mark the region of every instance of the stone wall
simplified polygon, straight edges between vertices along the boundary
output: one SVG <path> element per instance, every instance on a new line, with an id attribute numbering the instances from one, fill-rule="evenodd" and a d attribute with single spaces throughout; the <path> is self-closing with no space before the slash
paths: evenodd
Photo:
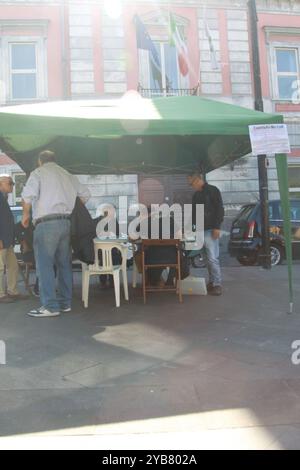
<path id="1" fill-rule="evenodd" d="M 102 38 L 103 60 L 103 69 L 104 93 L 108 95 L 116 95 L 123 94 L 127 88 L 126 63 L 126 53 L 124 39 L 124 27 L 122 17 L 118 18 L 111 18 L 103 12 L 102 19 Z"/>
<path id="2" fill-rule="evenodd" d="M 71 4 L 69 6 L 69 33 L 70 55 L 70 68 L 71 94 L 72 98 L 77 98 L 89 96 L 93 96 L 95 92 L 94 61 L 93 36 L 92 25 L 92 15 L 91 6 L 87 4 Z"/>
<path id="3" fill-rule="evenodd" d="M 221 191 L 223 196 L 224 203 L 230 208 L 251 202 L 257 201 L 259 188 L 258 178 L 257 157 L 249 156 L 241 159 L 232 164 L 209 173 L 207 178 L 210 183 L 216 184 Z M 269 157 L 268 160 L 269 164 L 268 168 L 269 188 L 269 195 L 270 199 L 276 199 L 279 195 L 275 157 Z M 235 193 L 239 193 L 238 200 Z"/>
<path id="4" fill-rule="evenodd" d="M 70 13 L 69 22 L 71 57 L 71 88 L 72 98 L 95 97 L 96 93 L 95 88 L 94 51 L 93 34 L 92 2 L 83 2 L 77 3 L 70 3 Z M 102 48 L 104 95 L 108 96 L 121 95 L 126 91 L 126 60 L 124 40 L 124 30 L 122 17 L 116 19 L 108 17 L 103 10 L 99 22 L 99 30 L 101 30 L 101 43 L 98 48 Z M 80 178 L 83 183 L 88 185 L 92 195 L 88 207 L 92 215 L 96 216 L 97 208 L 104 202 L 110 203 L 119 208 L 119 196 L 127 196 L 129 202 L 136 201 L 138 192 L 137 176 L 108 176 L 81 176 Z"/>
<path id="5" fill-rule="evenodd" d="M 91 193 L 91 198 L 88 203 L 87 206 L 93 217 L 96 217 L 97 210 L 102 203 L 108 203 L 113 205 L 117 208 L 122 207 L 124 200 L 119 198 L 126 197 L 128 205 L 138 202 L 138 194 L 137 175 L 108 175 L 90 176 L 84 175 L 79 177 L 82 183 L 87 185 Z"/>
<path id="6" fill-rule="evenodd" d="M 200 54 L 200 72 L 201 94 L 208 95 L 222 95 L 223 88 L 222 79 L 220 49 L 220 38 L 218 16 L 216 9 L 206 9 L 205 14 L 203 8 L 198 8 L 198 32 L 199 36 L 198 38 Z M 214 48 L 219 69 L 217 70 L 212 70 L 210 48 L 205 26 L 205 21 L 209 28 Z"/>
<path id="7" fill-rule="evenodd" d="M 248 30 L 247 11 L 245 10 L 228 10 L 227 13 L 228 41 L 230 68 L 232 92 L 232 96 L 244 97 L 252 95 L 250 55 L 249 34 Z"/>

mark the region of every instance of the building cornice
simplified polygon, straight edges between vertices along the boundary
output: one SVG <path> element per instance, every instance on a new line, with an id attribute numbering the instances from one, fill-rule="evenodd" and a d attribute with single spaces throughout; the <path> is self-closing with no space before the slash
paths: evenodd
<path id="1" fill-rule="evenodd" d="M 222 8 L 234 10 L 246 10 L 247 8 L 248 0 L 166 0 L 160 0 L 154 4 L 149 0 L 122 0 L 123 5 L 130 5 L 135 4 L 147 5 L 151 8 L 167 7 L 168 8 L 173 7 L 200 8 L 215 9 Z M 296 14 L 300 14 L 300 0 L 257 0 L 257 8 L 260 13 L 285 14 L 289 15 Z M 97 0 L 25 0 L 0 0 L 0 5 L 15 5 L 30 6 L 43 5 L 47 6 L 68 5 L 76 5 L 85 4 L 103 6 L 103 1 Z"/>
<path id="2" fill-rule="evenodd" d="M 267 26 L 263 28 L 266 34 L 266 42 L 269 43 L 270 39 L 270 35 L 275 34 L 283 35 L 288 36 L 293 36 L 300 35 L 300 26 L 299 28 L 291 27 L 279 27 Z"/>
<path id="3" fill-rule="evenodd" d="M 38 20 L 32 19 L 26 20 L 28 19 L 0 19 L 0 31 L 1 33 L 8 29 L 10 30 L 23 28 L 28 29 L 37 29 L 41 30 L 43 35 L 46 37 L 47 35 L 49 20 L 43 20 L 45 19 Z"/>

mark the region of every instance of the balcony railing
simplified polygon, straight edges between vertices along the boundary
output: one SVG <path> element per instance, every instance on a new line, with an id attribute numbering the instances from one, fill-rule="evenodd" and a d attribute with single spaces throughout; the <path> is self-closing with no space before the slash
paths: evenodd
<path id="1" fill-rule="evenodd" d="M 198 83 L 196 87 L 191 88 L 171 88 L 171 87 L 160 89 L 143 88 L 139 83 L 137 92 L 138 91 L 142 97 L 147 98 L 163 97 L 180 96 L 199 96 L 199 94 L 200 88 Z"/>

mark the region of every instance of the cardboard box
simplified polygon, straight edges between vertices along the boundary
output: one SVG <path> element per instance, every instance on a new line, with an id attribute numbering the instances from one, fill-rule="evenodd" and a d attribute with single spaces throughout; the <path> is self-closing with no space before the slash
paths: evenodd
<path id="1" fill-rule="evenodd" d="M 192 276 L 189 276 L 181 282 L 182 290 L 182 294 L 185 295 L 207 295 L 206 281 L 205 278 L 201 278 Z"/>

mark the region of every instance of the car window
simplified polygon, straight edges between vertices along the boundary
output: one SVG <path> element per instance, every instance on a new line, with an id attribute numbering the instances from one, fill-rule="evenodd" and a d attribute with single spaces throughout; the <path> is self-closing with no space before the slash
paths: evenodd
<path id="1" fill-rule="evenodd" d="M 290 206 L 290 219 L 293 221 L 299 221 L 300 219 L 300 200 L 298 201 L 291 201 Z"/>
<path id="2" fill-rule="evenodd" d="M 282 214 L 281 205 L 280 201 L 269 202 L 269 219 L 272 220 L 282 220 Z"/>
<path id="3" fill-rule="evenodd" d="M 22 210 L 14 210 L 12 211 L 13 215 L 15 224 L 19 223 L 20 221 L 21 223 L 22 217 Z"/>
<path id="4" fill-rule="evenodd" d="M 273 212 L 274 214 L 273 206 L 272 204 L 269 204 L 269 218 L 270 220 L 274 220 L 274 217 Z"/>
<path id="5" fill-rule="evenodd" d="M 237 217 L 237 221 L 238 220 L 242 221 L 240 220 L 246 221 L 252 213 L 255 206 L 251 205 L 243 207 Z"/>

